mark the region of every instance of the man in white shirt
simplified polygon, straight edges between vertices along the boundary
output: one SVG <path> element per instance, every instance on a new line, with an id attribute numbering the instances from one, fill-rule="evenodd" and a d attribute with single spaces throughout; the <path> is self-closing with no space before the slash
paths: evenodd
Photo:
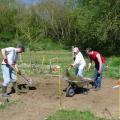
<path id="1" fill-rule="evenodd" d="M 76 71 L 75 74 L 76 72 L 76 76 L 81 77 L 83 77 L 83 73 L 82 75 L 85 65 L 86 67 L 86 63 L 82 54 L 76 46 L 74 49 L 73 47 L 73 51 L 75 59 L 73 64 L 71 64 L 71 68 L 72 67 L 76 66 Z"/>
<path id="2" fill-rule="evenodd" d="M 2 67 L 1 65 L 3 77 L 2 92 L 2 96 L 5 97 L 9 97 L 9 95 L 7 93 L 7 87 L 10 81 L 12 81 L 14 90 L 16 91 L 16 71 L 18 71 L 18 69 L 16 65 L 18 54 L 19 53 L 21 53 L 25 51 L 25 50 L 24 46 L 20 45 L 15 48 L 13 47 L 4 48 L 1 50 L 2 54 L 2 59 L 3 57 L 2 63 Z"/>

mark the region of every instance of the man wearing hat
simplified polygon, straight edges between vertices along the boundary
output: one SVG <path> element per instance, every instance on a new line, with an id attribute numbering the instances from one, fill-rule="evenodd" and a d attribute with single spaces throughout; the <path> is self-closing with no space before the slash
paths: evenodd
<path id="1" fill-rule="evenodd" d="M 74 59 L 74 63 L 70 65 L 72 66 L 71 67 L 77 66 L 76 67 L 76 71 L 75 72 L 76 76 L 81 77 L 83 77 L 83 73 L 82 75 L 85 65 L 86 67 L 86 63 L 82 54 L 78 48 L 79 47 L 74 47 L 76 48 L 73 48 Z"/>
<path id="2" fill-rule="evenodd" d="M 17 48 L 11 47 L 1 49 L 3 61 L 2 59 L 2 67 L 1 65 L 3 78 L 2 89 L 2 96 L 5 97 L 9 97 L 9 95 L 7 93 L 7 86 L 9 85 L 10 81 L 12 82 L 14 90 L 16 91 L 16 71 L 18 71 L 18 67 L 17 69 L 16 65 L 18 54 L 24 52 L 25 50 L 24 46 L 20 45 L 16 47 Z"/>

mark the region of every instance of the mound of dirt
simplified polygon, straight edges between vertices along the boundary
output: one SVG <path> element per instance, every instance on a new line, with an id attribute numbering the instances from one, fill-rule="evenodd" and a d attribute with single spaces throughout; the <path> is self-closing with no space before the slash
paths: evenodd
<path id="1" fill-rule="evenodd" d="M 36 89 L 32 90 L 30 90 L 25 94 L 18 95 L 16 94 L 12 94 L 10 99 L 14 99 L 16 102 L 16 104 L 11 105 L 7 107 L 3 110 L 0 110 L 0 116 L 1 120 L 10 120 L 8 119 L 15 120 L 43 120 L 51 114 L 58 110 L 60 107 L 60 102 L 61 102 L 61 107 L 65 109 L 75 109 L 83 111 L 85 110 L 89 110 L 95 114 L 97 116 L 101 117 L 114 118 L 118 118 L 118 89 L 112 89 L 113 83 L 114 81 L 111 79 L 103 79 L 102 89 L 99 91 L 95 91 L 91 89 L 89 91 L 88 95 L 84 95 L 81 93 L 76 94 L 74 97 L 65 97 L 65 92 L 62 91 L 67 87 L 67 83 L 63 81 L 61 81 L 61 90 L 62 94 L 61 101 L 60 101 L 59 96 L 59 82 L 57 78 L 52 78 L 48 77 L 44 78 L 36 78 L 35 76 L 34 80 L 36 80 Z"/>

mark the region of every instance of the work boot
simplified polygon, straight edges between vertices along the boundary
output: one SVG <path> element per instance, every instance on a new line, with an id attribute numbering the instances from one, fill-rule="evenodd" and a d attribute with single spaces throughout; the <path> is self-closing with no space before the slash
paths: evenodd
<path id="1" fill-rule="evenodd" d="M 20 93 L 20 92 L 17 86 L 17 83 L 15 82 L 11 83 L 13 84 L 13 93 L 21 94 Z"/>
<path id="2" fill-rule="evenodd" d="M 19 96 L 20 94 L 21 93 L 26 93 L 26 92 L 18 88 L 17 83 L 15 82 L 13 82 L 13 92 L 18 94 Z"/>
<path id="3" fill-rule="evenodd" d="M 9 97 L 11 96 L 7 94 L 7 86 L 2 86 L 2 97 Z"/>
<path id="4" fill-rule="evenodd" d="M 93 90 L 98 91 L 102 89 L 99 87 L 97 87 Z"/>
<path id="5" fill-rule="evenodd" d="M 17 83 L 15 82 L 11 83 L 13 84 L 13 92 L 15 93 L 17 90 Z"/>

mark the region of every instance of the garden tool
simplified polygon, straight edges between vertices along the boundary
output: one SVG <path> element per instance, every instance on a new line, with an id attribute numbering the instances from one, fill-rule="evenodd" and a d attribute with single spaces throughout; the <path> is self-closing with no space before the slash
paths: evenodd
<path id="1" fill-rule="evenodd" d="M 30 86 L 35 86 L 35 82 L 30 78 L 29 78 L 22 74 L 16 73 L 24 79 L 24 80 L 28 82 Z"/>

